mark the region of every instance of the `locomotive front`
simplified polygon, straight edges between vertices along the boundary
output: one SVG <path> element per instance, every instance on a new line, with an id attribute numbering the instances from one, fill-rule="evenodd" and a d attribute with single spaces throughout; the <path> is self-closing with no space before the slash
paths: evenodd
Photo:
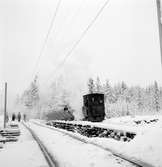
<path id="1" fill-rule="evenodd" d="M 104 98 L 104 94 L 98 93 L 91 93 L 93 94 L 88 94 L 83 96 L 83 110 L 84 120 L 95 122 L 100 122 L 104 120 L 105 114 Z"/>

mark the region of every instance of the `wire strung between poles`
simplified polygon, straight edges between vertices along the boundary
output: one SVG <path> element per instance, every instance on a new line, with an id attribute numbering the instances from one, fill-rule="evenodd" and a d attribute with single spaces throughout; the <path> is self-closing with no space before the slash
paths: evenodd
<path id="1" fill-rule="evenodd" d="M 93 25 L 97 19 L 101 14 L 110 1 L 111 0 L 106 0 L 102 7 L 101 7 L 95 16 L 90 23 L 82 33 L 78 40 L 77 40 L 69 51 L 65 56 L 63 60 L 61 60 L 63 61 L 59 63 L 56 67 L 51 73 L 48 78 L 47 78 L 45 82 L 43 82 L 43 84 L 47 83 L 47 80 L 53 76 L 53 72 L 54 73 L 60 68 L 62 67 L 60 66 L 63 66 L 67 59 L 70 57 L 74 50 L 79 44 L 84 37 L 87 33 L 89 30 Z"/>
<path id="2" fill-rule="evenodd" d="M 59 10 L 60 5 L 62 0 L 59 0 L 57 4 L 56 8 L 51 21 L 50 25 L 45 38 L 43 44 L 41 48 L 40 53 L 37 60 L 33 71 L 32 78 L 36 76 L 38 72 L 39 71 L 36 71 L 38 67 L 40 60 L 43 55 L 43 53 L 45 49 L 46 45 L 48 41 L 49 36 L 54 25 L 56 18 L 57 14 Z"/>

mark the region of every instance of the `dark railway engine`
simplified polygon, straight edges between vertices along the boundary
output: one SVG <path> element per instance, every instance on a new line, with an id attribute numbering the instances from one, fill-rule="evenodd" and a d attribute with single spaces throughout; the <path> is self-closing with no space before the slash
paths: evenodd
<path id="1" fill-rule="evenodd" d="M 92 93 L 94 94 L 88 94 L 83 96 L 83 110 L 84 120 L 95 122 L 100 122 L 104 120 L 105 114 L 104 98 L 104 94 L 96 93 Z"/>

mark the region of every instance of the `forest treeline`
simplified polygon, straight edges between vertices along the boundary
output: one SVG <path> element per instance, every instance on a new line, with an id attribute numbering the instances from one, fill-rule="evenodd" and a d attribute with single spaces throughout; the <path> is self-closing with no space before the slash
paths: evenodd
<path id="1" fill-rule="evenodd" d="M 98 77 L 94 79 L 90 77 L 87 83 L 87 93 L 104 93 L 105 97 L 105 110 L 107 118 L 111 117 L 115 117 L 129 115 L 154 114 L 159 113 L 162 108 L 162 88 L 158 84 L 156 80 L 151 84 L 145 87 L 137 86 L 129 86 L 123 81 L 119 83 L 112 85 L 108 79 L 103 84 L 99 77 Z M 24 91 L 22 95 L 17 97 L 15 104 L 17 108 L 27 112 L 30 116 L 38 118 L 44 118 L 47 113 L 57 111 L 61 109 L 66 105 L 68 106 L 75 116 L 75 112 L 81 112 L 81 110 L 76 110 L 72 107 L 73 99 L 71 95 L 71 90 L 66 88 L 66 82 L 64 82 L 62 78 L 52 83 L 47 91 L 43 93 L 39 90 L 38 78 L 35 78 L 28 88 Z M 79 105 L 78 108 L 82 108 Z M 82 96 L 82 94 L 79 95 Z"/>
<path id="2" fill-rule="evenodd" d="M 129 86 L 123 81 L 120 83 L 114 85 L 110 84 L 110 80 L 106 80 L 105 83 L 101 83 L 101 82 L 98 76 L 96 80 L 95 80 L 91 78 L 89 79 L 88 84 L 88 89 L 90 93 L 104 93 L 105 95 L 105 105 L 107 118 L 108 117 L 122 116 L 129 115 L 146 114 L 150 114 L 159 113 L 162 108 L 162 87 L 159 87 L 157 81 L 155 81 L 150 85 L 146 87 L 134 86 Z"/>

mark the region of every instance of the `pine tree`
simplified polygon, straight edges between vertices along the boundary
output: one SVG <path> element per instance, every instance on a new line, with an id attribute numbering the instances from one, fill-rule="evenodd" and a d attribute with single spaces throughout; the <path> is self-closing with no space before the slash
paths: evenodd
<path id="1" fill-rule="evenodd" d="M 143 107 L 143 103 L 142 90 L 139 88 L 138 88 L 137 101 L 138 110 L 139 110 L 140 112 Z"/>
<path id="2" fill-rule="evenodd" d="M 157 112 L 160 110 L 160 105 L 159 98 L 160 100 L 159 92 L 160 94 L 157 82 L 155 80 L 154 85 L 154 93 L 153 95 L 154 101 L 153 100 L 154 108 Z"/>
<path id="3" fill-rule="evenodd" d="M 159 97 L 160 105 L 160 110 L 162 107 L 162 87 L 160 87 L 159 89 L 159 93 L 160 99 Z"/>
<path id="4" fill-rule="evenodd" d="M 121 95 L 121 87 L 119 83 L 113 87 L 113 89 L 116 99 L 116 101 L 118 101 Z"/>
<path id="5" fill-rule="evenodd" d="M 39 89 L 37 83 L 37 76 L 31 84 L 30 87 L 26 90 L 24 92 L 21 99 L 22 99 L 22 103 L 29 109 L 32 109 L 33 108 L 38 104 L 39 100 Z"/>
<path id="6" fill-rule="evenodd" d="M 96 78 L 95 89 L 96 94 L 97 93 L 101 93 L 102 91 L 102 87 L 101 82 L 99 77 Z"/>
<path id="7" fill-rule="evenodd" d="M 48 104 L 47 102 L 48 106 L 48 109 L 46 109 L 51 111 L 56 109 L 58 104 L 58 94 L 59 90 L 56 82 L 53 82 L 50 87 L 49 91 L 48 100 Z"/>
<path id="8" fill-rule="evenodd" d="M 95 91 L 95 87 L 94 80 L 91 78 L 89 78 L 88 83 L 88 92 L 90 93 L 94 93 Z"/>
<path id="9" fill-rule="evenodd" d="M 152 96 L 153 92 L 152 94 L 153 90 L 152 91 L 153 87 L 154 86 L 148 86 L 147 88 L 146 86 L 145 92 L 144 105 L 144 106 L 147 111 L 148 112 L 152 112 L 153 108 L 153 94 Z"/>
<path id="10" fill-rule="evenodd" d="M 115 102 L 115 98 L 113 94 L 113 90 L 109 82 L 109 80 L 106 80 L 106 82 L 104 86 L 104 90 L 105 98 L 106 102 L 108 100 L 109 103 L 114 103 Z"/>
<path id="11" fill-rule="evenodd" d="M 64 108 L 66 106 L 70 107 L 70 98 L 71 94 L 69 90 L 66 87 L 66 81 L 65 83 L 63 77 L 60 77 L 52 83 L 50 87 L 50 91 L 49 95 L 48 104 L 47 110 L 50 112 L 57 111 Z"/>
<path id="12" fill-rule="evenodd" d="M 121 87 L 121 94 L 123 95 L 127 89 L 128 88 L 125 82 L 123 81 L 122 80 Z"/>
<path id="13" fill-rule="evenodd" d="M 32 82 L 30 87 L 29 90 L 31 94 L 32 104 L 33 107 L 37 105 L 39 101 L 39 97 L 40 99 L 39 94 L 39 89 L 37 83 L 37 76 L 36 76 L 33 82 Z"/>
<path id="14" fill-rule="evenodd" d="M 125 82 L 123 81 L 122 80 L 121 87 L 121 95 L 120 95 L 122 100 L 127 101 L 128 88 Z"/>

